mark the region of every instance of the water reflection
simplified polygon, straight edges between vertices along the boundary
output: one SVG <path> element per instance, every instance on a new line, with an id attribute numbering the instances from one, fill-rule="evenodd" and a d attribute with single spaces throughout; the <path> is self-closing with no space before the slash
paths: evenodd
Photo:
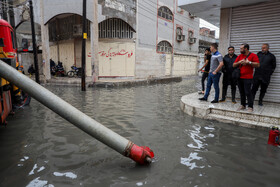
<path id="1" fill-rule="evenodd" d="M 180 99 L 182 95 L 196 91 L 194 79 L 189 79 L 179 83 L 136 87 L 132 88 L 110 89 L 90 89 L 86 92 L 81 92 L 80 88 L 66 87 L 47 87 L 52 91 L 85 113 L 111 129 L 139 145 L 146 145 L 152 148 L 156 157 L 151 166 L 143 168 L 84 133 L 37 102 L 33 100 L 30 106 L 16 113 L 14 117 L 9 119 L 9 124 L 7 128 L 0 128 L 0 146 L 1 150 L 0 169 L 0 186 L 110 186 L 226 186 L 267 186 L 279 186 L 278 173 L 280 174 L 279 149 L 268 152 L 266 145 L 267 139 L 267 132 L 239 127 L 213 121 L 207 121 L 186 115 L 179 108 Z"/>
<path id="2" fill-rule="evenodd" d="M 199 158 L 198 153 L 194 152 L 192 154 L 191 152 L 188 158 L 181 158 L 181 164 L 188 166 L 191 170 L 195 168 L 203 168 L 206 166 L 197 166 L 195 160 L 202 160 L 202 157 L 200 157 Z"/>
<path id="3" fill-rule="evenodd" d="M 48 181 L 44 180 L 40 180 L 40 177 L 38 177 L 36 178 L 29 183 L 26 187 L 54 187 L 54 185 L 50 184 L 48 184 Z"/>
<path id="4" fill-rule="evenodd" d="M 61 172 L 54 172 L 53 175 L 59 177 L 63 177 L 61 176 L 67 177 L 72 179 L 76 179 L 77 177 L 77 175 L 71 172 L 59 173 Z"/>
<path id="5" fill-rule="evenodd" d="M 208 143 L 205 143 L 209 141 L 209 138 L 213 138 L 216 136 L 210 132 L 214 132 L 215 130 L 215 128 L 211 126 L 204 126 L 204 129 L 207 131 L 203 132 L 201 131 L 202 127 L 198 124 L 194 124 L 196 125 L 192 125 L 193 130 L 189 129 L 190 130 L 185 130 L 186 132 L 192 139 L 191 143 L 187 145 L 189 148 L 193 149 L 193 153 L 192 151 L 187 158 L 181 157 L 181 164 L 185 165 L 189 167 L 189 169 L 194 170 L 192 169 L 198 168 L 202 169 L 206 167 L 205 166 L 211 167 L 208 163 L 204 162 L 204 158 L 198 155 L 202 152 L 208 151 L 207 148 Z M 199 163 L 199 164 L 197 163 L 198 161 Z"/>

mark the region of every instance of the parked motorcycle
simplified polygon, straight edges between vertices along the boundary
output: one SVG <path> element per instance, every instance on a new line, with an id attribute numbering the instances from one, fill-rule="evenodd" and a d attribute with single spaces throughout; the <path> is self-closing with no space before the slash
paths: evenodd
<path id="1" fill-rule="evenodd" d="M 62 62 L 58 61 L 58 65 L 56 67 L 56 71 L 55 75 L 58 77 L 64 77 L 65 75 L 64 66 L 63 68 Z"/>
<path id="2" fill-rule="evenodd" d="M 55 76 L 56 74 L 56 66 L 55 62 L 51 59 L 50 60 L 50 69 L 51 75 Z"/>
<path id="3" fill-rule="evenodd" d="M 78 68 L 75 66 L 71 66 L 71 69 L 73 70 L 68 71 L 67 74 L 68 77 L 81 77 L 82 73 L 82 68 Z"/>

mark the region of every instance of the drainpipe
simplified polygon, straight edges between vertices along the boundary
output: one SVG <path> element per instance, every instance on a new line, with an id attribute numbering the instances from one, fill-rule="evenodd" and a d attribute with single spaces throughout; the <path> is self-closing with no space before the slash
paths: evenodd
<path id="1" fill-rule="evenodd" d="M 26 76 L 20 73 L 10 66 L 1 60 L 0 61 L 0 76 L 14 84 L 44 105 L 68 121 L 80 129 L 121 154 L 125 156 L 130 158 L 136 162 L 140 164 L 150 164 L 154 155 L 153 151 L 149 147 L 141 146 L 143 147 L 138 146 L 130 141 L 109 129 L 88 116 L 43 87 Z"/>

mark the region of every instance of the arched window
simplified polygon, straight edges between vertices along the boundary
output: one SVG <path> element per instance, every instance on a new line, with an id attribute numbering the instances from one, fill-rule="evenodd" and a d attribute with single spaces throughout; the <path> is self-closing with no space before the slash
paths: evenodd
<path id="1" fill-rule="evenodd" d="M 135 32 L 131 26 L 129 24 L 122 20 L 117 18 L 112 18 L 105 20 L 100 23 L 99 24 L 99 38 L 113 38 L 126 39 L 130 39 L 134 37 L 135 36 L 133 36 Z"/>
<path id="2" fill-rule="evenodd" d="M 170 53 L 172 53 L 172 45 L 167 41 L 162 41 L 158 43 L 157 48 L 157 52 Z"/>
<path id="3" fill-rule="evenodd" d="M 171 20 L 172 22 L 173 18 L 173 14 L 172 11 L 167 7 L 163 6 L 159 8 L 158 11 L 158 16 L 168 20 Z"/>

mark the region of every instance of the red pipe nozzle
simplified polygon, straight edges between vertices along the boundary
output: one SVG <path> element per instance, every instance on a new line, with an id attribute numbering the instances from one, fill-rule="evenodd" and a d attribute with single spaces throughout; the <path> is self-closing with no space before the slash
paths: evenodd
<path id="1" fill-rule="evenodd" d="M 136 162 L 142 165 L 149 164 L 152 162 L 152 158 L 154 158 L 154 154 L 152 150 L 148 147 L 144 146 L 138 146 L 135 144 L 129 147 L 131 149 L 126 151 L 129 153 L 128 156 L 130 158 Z"/>

